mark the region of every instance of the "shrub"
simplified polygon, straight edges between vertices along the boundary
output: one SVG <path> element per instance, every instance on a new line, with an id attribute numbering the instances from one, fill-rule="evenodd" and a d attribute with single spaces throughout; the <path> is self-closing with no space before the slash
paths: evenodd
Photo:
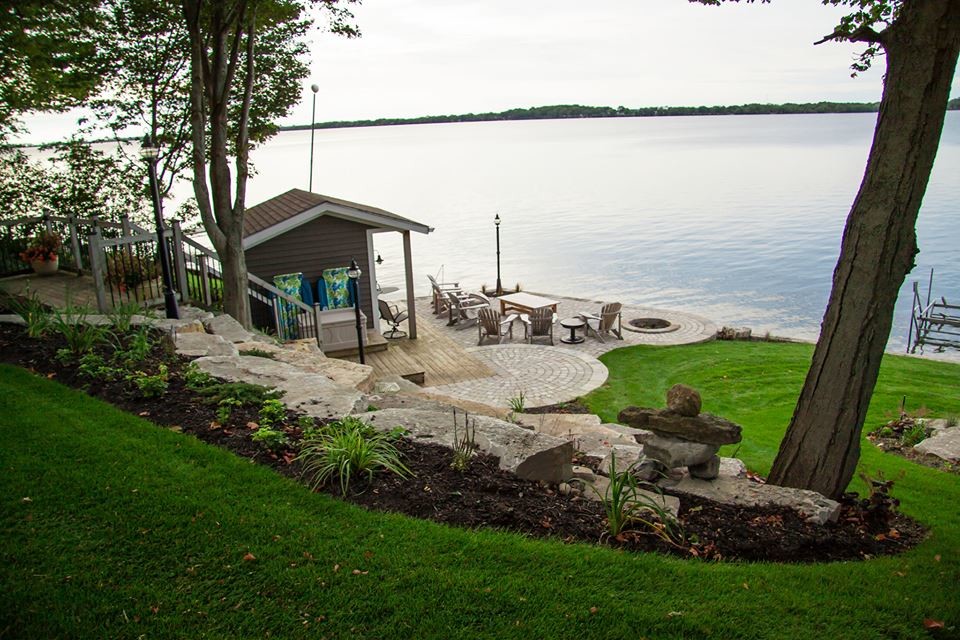
<path id="1" fill-rule="evenodd" d="M 348 416 L 327 426 L 304 440 L 298 458 L 303 464 L 303 474 L 313 489 L 324 485 L 332 478 L 337 477 L 342 495 L 347 495 L 350 479 L 363 472 L 371 479 L 375 471 L 383 469 L 404 477 L 410 475 L 410 471 L 400 462 L 400 454 L 390 442 L 391 436 L 377 432 L 372 427 L 358 419 Z"/>
<path id="2" fill-rule="evenodd" d="M 267 427 L 261 426 L 258 430 L 254 432 L 251 438 L 254 442 L 258 442 L 273 453 L 279 453 L 289 442 L 287 437 L 283 432 Z"/>
<path id="3" fill-rule="evenodd" d="M 225 398 L 234 398 L 243 404 L 262 405 L 267 399 L 276 399 L 282 396 L 281 391 L 254 384 L 241 382 L 226 382 L 211 384 L 196 391 L 205 397 L 205 401 L 212 404 L 217 404 Z"/>
<path id="4" fill-rule="evenodd" d="M 148 259 L 124 250 L 120 250 L 108 256 L 107 261 L 107 280 L 118 287 L 119 291 L 125 291 L 138 288 L 145 282 L 155 279 L 160 274 L 156 261 L 151 258 Z"/>
<path id="5" fill-rule="evenodd" d="M 286 418 L 286 407 L 279 399 L 268 399 L 263 402 L 259 411 L 260 423 L 262 427 L 271 427 L 284 422 Z"/>
<path id="6" fill-rule="evenodd" d="M 137 387 L 143 397 L 148 398 L 161 397 L 166 393 L 169 382 L 169 376 L 167 366 L 162 364 L 158 368 L 158 373 L 153 375 L 148 374 L 142 371 L 138 371 L 127 376 L 127 379 L 133 382 Z"/>

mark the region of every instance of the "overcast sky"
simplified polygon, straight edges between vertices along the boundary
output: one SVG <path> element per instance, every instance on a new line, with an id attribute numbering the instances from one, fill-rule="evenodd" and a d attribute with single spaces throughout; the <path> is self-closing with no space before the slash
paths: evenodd
<path id="1" fill-rule="evenodd" d="M 632 107 L 735 104 L 755 102 L 876 101 L 880 98 L 883 60 L 869 73 L 851 79 L 849 67 L 861 45 L 828 43 L 816 46 L 812 43 L 832 30 L 843 10 L 822 5 L 819 0 L 776 0 L 771 4 L 733 4 L 714 7 L 674 0 L 365 0 L 354 9 L 363 37 L 352 41 L 319 31 L 312 34 L 311 76 L 305 80 L 303 100 L 283 123 L 310 123 L 311 83 L 320 85 L 317 101 L 317 121 L 467 113 L 556 104 L 576 104 Z M 32 133 L 22 141 L 47 141 L 67 135 L 76 119 L 75 113 L 27 118 Z"/>

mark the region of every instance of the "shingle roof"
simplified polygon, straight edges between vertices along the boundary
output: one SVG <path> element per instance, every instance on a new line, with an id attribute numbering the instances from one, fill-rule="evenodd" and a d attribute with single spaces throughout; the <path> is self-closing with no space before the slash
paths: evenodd
<path id="1" fill-rule="evenodd" d="M 382 218 L 384 226 L 391 227 L 391 221 L 407 225 L 428 226 L 382 209 L 298 189 L 291 190 L 251 207 L 246 210 L 244 222 L 244 237 L 250 236 L 325 203 L 337 205 Z"/>

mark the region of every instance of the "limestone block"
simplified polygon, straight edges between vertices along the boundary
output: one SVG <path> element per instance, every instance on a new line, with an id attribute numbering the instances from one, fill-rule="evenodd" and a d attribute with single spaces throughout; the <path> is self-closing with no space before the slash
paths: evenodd
<path id="1" fill-rule="evenodd" d="M 570 478 L 573 448 L 571 443 L 555 437 L 528 430 L 508 422 L 487 416 L 471 415 L 471 420 L 475 426 L 475 440 L 480 450 L 499 458 L 499 467 L 527 479 L 556 483 Z M 428 441 L 452 448 L 454 439 L 453 411 L 442 411 L 411 409 L 384 409 L 379 411 L 365 413 L 358 416 L 379 430 L 386 431 L 400 426 L 408 430 L 412 436 L 429 439 Z M 458 421 L 458 434 L 462 437 L 463 423 Z"/>
<path id="2" fill-rule="evenodd" d="M 206 356 L 193 361 L 200 369 L 216 377 L 232 381 L 241 381 L 278 389 L 284 392 L 282 400 L 288 408 L 319 418 L 340 418 L 363 408 L 363 395 L 355 389 L 336 384 L 325 375 L 306 372 L 285 362 L 254 356 Z"/>
<path id="3" fill-rule="evenodd" d="M 682 416 L 672 411 L 635 407 L 631 406 L 622 410 L 619 415 L 619 420 L 633 427 L 648 430 L 697 442 L 720 445 L 740 443 L 742 428 L 737 424 L 723 418 L 707 413 L 702 413 L 695 417 Z"/>
<path id="4" fill-rule="evenodd" d="M 212 334 L 191 332 L 185 333 L 177 332 L 174 339 L 176 353 L 191 357 L 214 356 L 239 356 L 237 347 L 220 336 Z"/>
<path id="5" fill-rule="evenodd" d="M 711 480 L 719 476 L 720 460 L 719 456 L 714 455 L 711 459 L 703 463 L 688 466 L 688 468 L 691 477 L 707 480 Z"/>
<path id="6" fill-rule="evenodd" d="M 936 456 L 949 462 L 960 462 L 960 427 L 952 427 L 938 430 L 935 434 L 914 446 L 914 450 L 924 453 Z"/>
<path id="7" fill-rule="evenodd" d="M 676 496 L 661 494 L 643 489 L 636 489 L 638 500 L 641 504 L 648 501 L 664 510 L 676 518 L 679 513 L 681 502 Z M 592 483 L 587 483 L 583 490 L 583 495 L 588 498 L 595 501 L 602 501 L 606 495 L 610 483 L 609 478 L 602 476 L 597 476 L 596 480 Z"/>
<path id="8" fill-rule="evenodd" d="M 611 463 L 615 455 L 617 473 L 622 473 L 642 461 L 647 459 L 642 446 L 637 446 L 613 445 L 610 452 L 604 457 L 599 466 L 600 472 L 606 475 L 610 475 Z"/>
<path id="9" fill-rule="evenodd" d="M 701 396 L 697 390 L 689 386 L 682 384 L 676 384 L 669 389 L 666 397 L 668 409 L 682 416 L 691 417 L 695 417 L 700 413 L 702 405 Z"/>
<path id="10" fill-rule="evenodd" d="M 680 481 L 664 480 L 660 484 L 674 491 L 696 495 L 726 504 L 750 506 L 757 505 L 777 505 L 791 507 L 804 514 L 809 522 L 820 524 L 836 520 L 840 511 L 839 503 L 812 491 L 759 483 L 745 479 L 721 475 L 712 480 L 702 480 L 685 475 Z"/>
<path id="11" fill-rule="evenodd" d="M 232 317 L 226 314 L 215 316 L 204 321 L 203 324 L 208 332 L 223 336 L 226 340 L 236 343 L 240 343 L 253 341 L 254 334 L 246 329 L 236 320 Z"/>
<path id="12" fill-rule="evenodd" d="M 719 467 L 718 474 L 730 477 L 746 478 L 747 470 L 746 466 L 741 460 L 734 458 L 729 458 L 721 457 L 719 461 Z"/>
<path id="13" fill-rule="evenodd" d="M 655 435 L 644 444 L 643 448 L 648 458 L 659 461 L 669 468 L 696 465 L 709 461 L 717 452 L 719 448 L 718 445 L 693 442 L 677 438 Z"/>

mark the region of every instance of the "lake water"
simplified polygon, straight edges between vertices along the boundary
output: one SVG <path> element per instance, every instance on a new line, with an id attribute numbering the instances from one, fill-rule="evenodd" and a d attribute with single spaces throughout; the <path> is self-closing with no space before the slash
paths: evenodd
<path id="1" fill-rule="evenodd" d="M 496 282 L 494 215 L 501 215 L 501 268 L 504 287 L 519 283 L 527 290 L 685 310 L 706 316 L 716 322 L 791 337 L 815 340 L 828 297 L 846 215 L 859 186 L 872 137 L 875 114 L 841 114 L 560 120 L 448 124 L 326 130 L 316 132 L 313 191 L 377 206 L 435 227 L 429 236 L 412 234 L 417 291 L 426 294 L 428 272 L 476 289 Z M 960 300 L 960 112 L 950 112 L 918 224 L 920 255 L 900 295 L 889 348 L 901 351 L 906 341 L 913 279 L 926 284 L 931 266 L 935 268 L 934 293 L 952 302 Z M 249 185 L 249 205 L 294 188 L 308 188 L 310 131 L 282 133 L 252 155 L 258 173 Z M 377 271 L 381 286 L 402 285 L 402 251 L 399 233 L 378 234 L 375 244 L 385 262 Z"/>

